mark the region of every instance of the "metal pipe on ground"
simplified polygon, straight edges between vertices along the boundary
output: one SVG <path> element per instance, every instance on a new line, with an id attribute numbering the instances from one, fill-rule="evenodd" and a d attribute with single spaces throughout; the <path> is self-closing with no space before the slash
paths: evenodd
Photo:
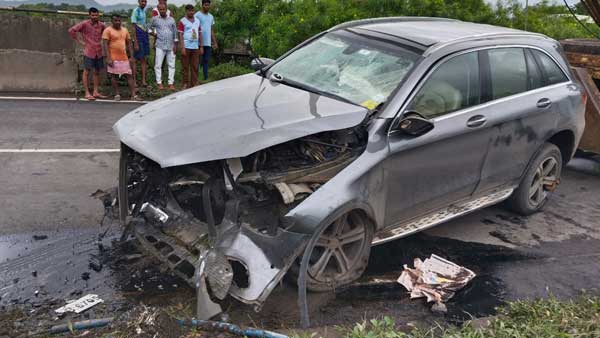
<path id="1" fill-rule="evenodd" d="M 98 328 L 103 327 L 107 325 L 113 321 L 113 317 L 108 317 L 110 318 L 106 318 L 87 320 L 81 321 L 70 324 L 64 324 L 52 326 L 48 331 L 49 334 L 56 334 L 68 332 L 72 330 L 76 331 L 79 330 L 83 330 L 93 328 Z"/>
<path id="2" fill-rule="evenodd" d="M 191 320 L 178 320 L 178 323 L 183 326 L 189 326 L 197 328 L 201 328 L 215 331 L 224 332 L 236 335 L 251 338 L 289 338 L 288 336 L 281 334 L 269 331 L 252 328 L 247 328 L 243 329 L 236 325 L 228 323 L 222 322 L 203 320 L 189 319 Z"/>

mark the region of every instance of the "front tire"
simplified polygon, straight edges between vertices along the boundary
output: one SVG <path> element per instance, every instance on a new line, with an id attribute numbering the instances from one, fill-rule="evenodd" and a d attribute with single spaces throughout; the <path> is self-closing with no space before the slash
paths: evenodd
<path id="1" fill-rule="evenodd" d="M 550 194 L 554 191 L 560 180 L 563 162 L 561 153 L 558 147 L 554 144 L 546 143 L 532 161 L 519 186 L 513 193 L 507 202 L 510 209 L 524 216 L 530 215 L 542 209 L 548 200 Z"/>
<path id="2" fill-rule="evenodd" d="M 358 211 L 352 211 L 343 215 L 324 229 L 321 233 L 317 234 L 319 238 L 313 249 L 308 266 L 306 285 L 308 290 L 319 292 L 329 291 L 349 284 L 360 278 L 367 267 L 370 253 L 371 243 L 373 239 L 373 226 L 367 217 Z M 295 264 L 290 271 L 296 279 L 298 275 L 299 264 Z"/>

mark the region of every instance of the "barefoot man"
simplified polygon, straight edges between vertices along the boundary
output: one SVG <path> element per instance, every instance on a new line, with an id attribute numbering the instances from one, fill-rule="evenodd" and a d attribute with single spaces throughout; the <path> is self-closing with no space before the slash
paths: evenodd
<path id="1" fill-rule="evenodd" d="M 85 91 L 85 98 L 88 100 L 94 100 L 97 98 L 107 98 L 101 95 L 98 88 L 100 71 L 104 68 L 102 49 L 101 43 L 102 39 L 102 33 L 105 28 L 104 23 L 99 21 L 99 13 L 98 9 L 91 7 L 88 12 L 90 18 L 75 25 L 69 29 L 70 36 L 84 47 L 84 57 L 83 84 Z M 91 94 L 89 90 L 89 72 L 93 69 L 93 93 Z"/>
<path id="2" fill-rule="evenodd" d="M 133 58 L 133 48 L 131 38 L 128 30 L 121 25 L 121 19 L 120 15 L 115 14 L 112 18 L 111 26 L 105 29 L 102 35 L 102 45 L 104 54 L 107 60 L 107 71 L 111 77 L 111 81 L 115 96 L 113 98 L 117 101 L 121 99 L 119 92 L 118 79 L 122 74 L 126 76 L 131 93 L 132 100 L 142 100 L 136 93 L 136 87 L 132 75 L 132 71 L 130 64 Z M 128 56 L 127 51 L 129 51 L 130 58 Z"/>

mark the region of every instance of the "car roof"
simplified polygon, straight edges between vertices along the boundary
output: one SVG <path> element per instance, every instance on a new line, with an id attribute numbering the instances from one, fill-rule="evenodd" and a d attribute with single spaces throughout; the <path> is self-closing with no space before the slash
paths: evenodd
<path id="1" fill-rule="evenodd" d="M 542 35 L 514 29 L 484 24 L 480 24 L 450 19 L 425 17 L 391 17 L 389 18 L 381 18 L 353 21 L 333 27 L 331 30 L 348 29 L 392 37 L 405 40 L 426 48 L 438 45 L 466 40 L 466 41 L 479 38 L 487 38 L 509 36 L 520 36 L 545 37 Z"/>

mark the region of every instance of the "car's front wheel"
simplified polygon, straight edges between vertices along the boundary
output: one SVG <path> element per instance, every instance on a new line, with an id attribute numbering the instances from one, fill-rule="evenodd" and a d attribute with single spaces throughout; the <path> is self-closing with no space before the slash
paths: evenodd
<path id="1" fill-rule="evenodd" d="M 554 144 L 546 143 L 541 150 L 532 161 L 519 186 L 514 192 L 507 202 L 509 207 L 514 211 L 522 215 L 530 215 L 540 210 L 548 200 L 549 194 L 554 191 L 560 180 L 560 176 L 562 171 L 562 156 L 558 147 Z"/>
<path id="2" fill-rule="evenodd" d="M 320 233 L 309 261 L 307 273 L 307 289 L 314 291 L 328 291 L 351 283 L 360 277 L 367 267 L 373 235 L 373 227 L 371 223 L 361 212 L 352 211 L 343 215 L 328 226 Z M 294 277 L 298 275 L 298 265 L 291 270 Z"/>

